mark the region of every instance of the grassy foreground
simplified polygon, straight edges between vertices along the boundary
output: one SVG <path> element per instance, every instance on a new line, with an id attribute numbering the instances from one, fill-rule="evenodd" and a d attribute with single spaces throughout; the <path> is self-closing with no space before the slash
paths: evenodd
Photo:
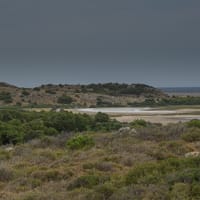
<path id="1" fill-rule="evenodd" d="M 200 123 L 197 119 L 185 124 L 181 123 L 164 126 L 157 124 L 152 124 L 141 120 L 137 120 L 129 124 L 122 124 L 122 126 L 131 127 L 118 132 L 115 127 L 109 130 L 102 129 L 107 121 L 106 127 L 110 122 L 105 115 L 101 115 L 95 118 L 98 122 L 94 125 L 95 119 L 90 125 L 98 126 L 99 130 L 92 126 L 94 130 L 85 130 L 78 132 L 74 130 L 70 131 L 61 131 L 52 136 L 47 134 L 38 136 L 26 141 L 20 141 L 14 145 L 7 144 L 0 146 L 0 200 L 67 200 L 127 200 L 131 199 L 138 200 L 163 200 L 200 200 L 200 157 L 197 152 L 200 152 Z"/>

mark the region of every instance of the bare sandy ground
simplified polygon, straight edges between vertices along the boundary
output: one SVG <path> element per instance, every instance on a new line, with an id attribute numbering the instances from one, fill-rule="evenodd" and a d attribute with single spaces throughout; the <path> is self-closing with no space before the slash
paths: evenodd
<path id="1" fill-rule="evenodd" d="M 129 122 L 133 121 L 137 119 L 141 119 L 154 123 L 159 123 L 166 124 L 171 123 L 184 122 L 189 121 L 193 119 L 200 119 L 200 106 L 193 106 L 184 108 L 182 107 L 175 107 L 171 106 L 173 107 L 155 108 L 103 108 L 95 108 L 73 109 L 65 109 L 66 111 L 70 111 L 76 113 L 85 113 L 93 115 L 97 113 L 98 112 L 103 112 L 109 114 L 112 118 L 117 120 L 121 122 Z M 43 111 L 47 111 L 47 112 L 51 110 L 50 108 L 41 108 L 37 109 L 26 109 L 34 111 L 33 110 L 37 112 Z"/>
<path id="2" fill-rule="evenodd" d="M 137 119 L 141 119 L 154 123 L 160 123 L 164 124 L 182 122 L 189 121 L 193 119 L 200 119 L 200 109 L 199 107 L 185 108 L 178 108 L 174 107 L 169 109 L 163 108 L 151 109 L 153 108 L 99 108 L 77 109 L 73 111 L 78 112 L 90 114 L 94 114 L 98 112 L 103 112 L 109 114 L 112 118 L 117 120 L 121 122 L 129 122 L 133 121 Z"/>
<path id="3" fill-rule="evenodd" d="M 121 122 L 129 122 L 133 121 L 137 119 L 142 119 L 146 121 L 148 121 L 154 123 L 160 123 L 164 124 L 173 123 L 184 122 L 189 121 L 193 119 L 200 119 L 200 115 L 155 115 L 151 116 L 139 115 L 127 115 L 125 116 L 113 116 L 112 118 L 117 120 Z"/>

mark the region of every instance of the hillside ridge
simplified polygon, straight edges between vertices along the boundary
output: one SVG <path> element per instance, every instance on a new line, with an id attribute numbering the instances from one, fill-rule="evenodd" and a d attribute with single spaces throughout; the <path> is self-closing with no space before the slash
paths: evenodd
<path id="1" fill-rule="evenodd" d="M 139 103 L 144 101 L 150 98 L 155 100 L 159 99 L 168 96 L 160 90 L 151 86 L 144 84 L 106 83 L 99 83 L 83 85 L 79 84 L 71 85 L 73 84 L 47 84 L 32 88 L 27 88 L 19 87 L 12 85 L 8 83 L 0 82 L 0 105 L 20 105 L 24 106 L 51 105 L 49 106 L 58 105 L 63 105 L 71 107 L 94 107 L 117 106 L 127 106 L 133 103 Z"/>

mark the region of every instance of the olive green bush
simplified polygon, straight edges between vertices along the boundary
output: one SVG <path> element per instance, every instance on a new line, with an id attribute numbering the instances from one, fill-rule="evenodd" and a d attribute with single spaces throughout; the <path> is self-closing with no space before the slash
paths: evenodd
<path id="1" fill-rule="evenodd" d="M 66 145 L 67 145 L 68 148 L 72 150 L 81 149 L 86 147 L 90 147 L 94 145 L 95 144 L 93 138 L 89 136 L 85 135 L 78 135 L 68 140 Z"/>

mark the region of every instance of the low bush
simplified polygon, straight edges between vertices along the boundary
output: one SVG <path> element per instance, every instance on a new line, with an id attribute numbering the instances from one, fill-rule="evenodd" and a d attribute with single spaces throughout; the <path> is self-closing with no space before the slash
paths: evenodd
<path id="1" fill-rule="evenodd" d="M 187 183 L 200 183 L 200 172 L 199 168 L 186 168 L 171 174 L 171 175 L 168 176 L 168 182 L 172 185 L 178 182 Z"/>
<path id="2" fill-rule="evenodd" d="M 95 164 L 91 163 L 84 163 L 82 167 L 84 167 L 82 168 L 86 170 L 95 168 Z"/>
<path id="3" fill-rule="evenodd" d="M 71 174 L 66 172 L 65 173 L 55 169 L 50 169 L 48 170 L 40 170 L 34 172 L 34 174 L 33 172 L 31 176 L 36 179 L 40 180 L 44 182 L 47 181 L 47 182 L 52 181 L 66 180 L 67 179 L 71 176 Z"/>
<path id="4" fill-rule="evenodd" d="M 68 140 L 66 145 L 67 145 L 68 148 L 72 150 L 81 149 L 87 147 L 87 148 L 91 147 L 95 144 L 93 138 L 89 136 L 85 135 L 78 135 Z"/>
<path id="5" fill-rule="evenodd" d="M 13 101 L 13 97 L 12 99 L 11 93 L 7 92 L 1 92 L 0 95 L 0 101 L 2 101 L 7 104 L 14 102 Z"/>
<path id="6" fill-rule="evenodd" d="M 131 127 L 137 128 L 138 127 L 147 127 L 148 123 L 149 122 L 145 122 L 147 121 L 140 119 L 136 119 L 138 120 L 134 120 L 134 121 L 130 123 Z"/>
<path id="7" fill-rule="evenodd" d="M 188 127 L 193 127 L 200 128 L 200 120 L 195 119 L 193 120 L 192 120 L 187 123 Z"/>
<path id="8" fill-rule="evenodd" d="M 110 183 L 105 183 L 101 185 L 100 185 L 95 188 L 95 191 L 100 195 L 101 199 L 107 200 L 116 190 L 116 188 Z"/>
<path id="9" fill-rule="evenodd" d="M 109 116 L 107 114 L 99 112 L 99 114 L 98 112 L 95 116 L 95 122 L 101 122 L 99 123 L 104 122 L 108 122 L 109 120 Z"/>
<path id="10" fill-rule="evenodd" d="M 190 186 L 188 184 L 184 183 L 176 183 L 172 188 L 171 192 L 170 193 L 170 199 L 175 200 L 189 200 L 190 188 Z"/>
<path id="11" fill-rule="evenodd" d="M 200 141 L 200 129 L 192 129 L 194 130 L 190 130 L 189 132 L 182 135 L 182 139 L 186 141 L 187 142 L 191 142 Z"/>
<path id="12" fill-rule="evenodd" d="M 189 168 L 199 168 L 200 166 L 200 158 L 184 159 L 171 158 L 155 163 L 148 163 L 141 165 L 137 166 L 130 171 L 126 177 L 126 185 L 142 183 L 151 184 L 152 184 L 160 182 L 164 179 L 166 178 L 165 175 L 171 173 L 183 170 Z"/>
<path id="13" fill-rule="evenodd" d="M 76 188 L 82 188 L 80 187 L 88 188 L 92 188 L 100 184 L 102 184 L 109 180 L 110 180 L 110 178 L 106 176 L 94 175 L 87 175 L 79 177 L 75 180 L 68 186 L 68 190 L 72 190 Z"/>
<path id="14" fill-rule="evenodd" d="M 0 167 L 0 182 L 5 182 L 10 181 L 13 177 L 14 175 L 13 170 L 7 167 Z"/>
<path id="15" fill-rule="evenodd" d="M 191 185 L 191 189 L 190 196 L 191 197 L 194 199 L 197 199 L 198 200 L 200 196 L 200 184 L 199 183 L 195 183 Z"/>
<path id="16" fill-rule="evenodd" d="M 1 150 L 0 148 L 0 160 L 2 161 L 3 160 L 7 160 L 11 158 L 11 152 L 5 150 Z"/>
<path id="17" fill-rule="evenodd" d="M 186 130 L 185 125 L 181 123 L 177 123 L 179 124 L 169 124 L 165 126 L 164 126 L 157 124 L 150 124 L 146 127 L 143 127 L 139 128 L 137 132 L 138 132 L 137 137 L 143 140 L 149 140 L 160 141 L 171 140 L 175 140 L 180 139 L 180 138 L 184 133 Z"/>
<path id="18" fill-rule="evenodd" d="M 56 94 L 56 91 L 49 89 L 45 90 L 45 92 L 49 94 L 54 94 L 52 95 Z"/>
<path id="19" fill-rule="evenodd" d="M 110 162 L 98 162 L 97 164 L 96 162 L 95 168 L 99 170 L 100 171 L 109 172 L 107 171 L 112 171 L 113 169 L 113 164 Z"/>
<path id="20" fill-rule="evenodd" d="M 30 92 L 26 90 L 23 90 L 21 94 L 23 95 L 21 96 L 29 96 L 30 94 Z"/>
<path id="21" fill-rule="evenodd" d="M 168 192 L 168 188 L 167 186 L 163 184 L 157 185 L 152 184 L 150 185 L 138 184 L 136 185 L 132 185 L 120 188 L 108 199 L 111 200 L 142 200 L 171 200 L 169 197 Z"/>
<path id="22" fill-rule="evenodd" d="M 63 95 L 59 97 L 57 101 L 59 104 L 71 104 L 73 101 L 72 97 L 65 95 Z"/>

